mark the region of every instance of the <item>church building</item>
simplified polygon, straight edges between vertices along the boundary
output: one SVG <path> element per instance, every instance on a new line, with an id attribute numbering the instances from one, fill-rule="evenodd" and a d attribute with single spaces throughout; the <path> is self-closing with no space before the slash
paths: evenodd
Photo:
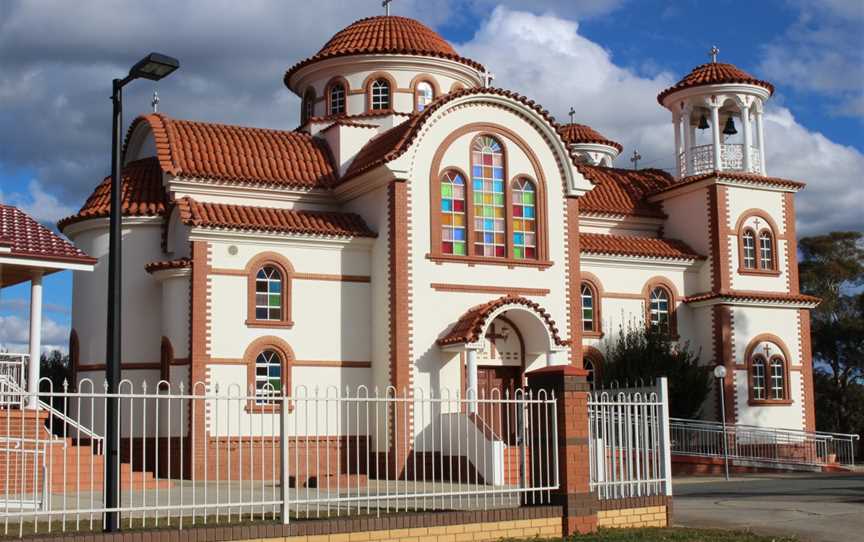
<path id="1" fill-rule="evenodd" d="M 560 123 L 541 105 L 513 91 L 493 87 L 487 67 L 462 56 L 436 32 L 416 20 L 390 15 L 364 18 L 337 32 L 316 54 L 289 67 L 282 81 L 301 100 L 300 125 L 265 129 L 180 119 L 161 113 L 144 114 L 131 122 L 123 152 L 123 377 L 134 385 L 158 383 L 248 388 L 266 406 L 268 394 L 297 388 L 392 389 L 398 394 L 476 391 L 484 396 L 509 393 L 523 385 L 525 373 L 548 365 L 571 364 L 602 375 L 606 350 L 622 327 L 632 324 L 654 327 L 698 351 L 705 366 L 724 365 L 726 418 L 735 423 L 815 430 L 809 312 L 819 301 L 799 292 L 794 197 L 804 184 L 767 175 L 763 110 L 774 86 L 714 57 L 657 95 L 659 106 L 670 111 L 669 147 L 674 147 L 675 172 L 615 165 L 623 147 L 584 124 Z M 79 249 L 97 259 L 94 272 L 75 272 L 70 353 L 77 378 L 101 382 L 104 374 L 110 177 L 98 185 L 78 212 L 58 224 Z M 702 415 L 720 416 L 713 399 Z"/>

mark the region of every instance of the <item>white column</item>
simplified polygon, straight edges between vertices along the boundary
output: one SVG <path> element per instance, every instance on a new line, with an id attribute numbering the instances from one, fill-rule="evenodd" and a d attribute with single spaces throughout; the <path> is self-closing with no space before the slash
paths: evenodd
<path id="1" fill-rule="evenodd" d="M 721 146 L 722 142 L 720 137 L 719 116 L 719 106 L 712 104 L 710 108 L 711 110 L 711 121 L 712 137 L 714 156 L 714 167 L 715 171 L 719 171 L 722 169 L 721 156 Z"/>
<path id="2" fill-rule="evenodd" d="M 691 122 L 691 111 L 689 107 L 685 109 L 683 118 L 684 120 L 684 142 L 685 164 L 683 175 L 686 176 L 692 174 L 693 165 L 692 164 L 692 149 L 695 139 L 695 130 Z"/>
<path id="3" fill-rule="evenodd" d="M 763 126 L 763 116 L 761 108 L 757 107 L 755 114 L 757 133 L 758 147 L 760 156 L 761 168 L 761 173 L 766 176 L 767 170 L 765 158 L 765 150 Z"/>
<path id="4" fill-rule="evenodd" d="M 467 393 L 469 401 L 468 408 L 469 413 L 477 413 L 477 405 L 476 401 L 478 389 L 478 379 L 477 356 L 476 350 L 470 349 L 467 352 Z"/>
<path id="5" fill-rule="evenodd" d="M 743 155 L 744 165 L 744 170 L 748 173 L 752 171 L 751 148 L 751 132 L 749 108 L 745 106 L 740 108 L 741 119 L 742 123 L 744 151 Z"/>
<path id="6" fill-rule="evenodd" d="M 675 130 L 675 134 L 674 143 L 675 147 L 674 158 L 674 169 L 677 177 L 683 176 L 679 166 L 681 162 L 680 156 L 681 150 L 681 115 L 678 113 L 673 113 L 673 123 Z"/>
<path id="7" fill-rule="evenodd" d="M 28 371 L 28 384 L 27 391 L 32 394 L 28 400 L 28 409 L 38 409 L 38 385 L 40 374 L 41 342 L 42 312 L 42 271 L 35 271 L 32 276 L 31 280 L 30 313 L 30 355 Z"/>

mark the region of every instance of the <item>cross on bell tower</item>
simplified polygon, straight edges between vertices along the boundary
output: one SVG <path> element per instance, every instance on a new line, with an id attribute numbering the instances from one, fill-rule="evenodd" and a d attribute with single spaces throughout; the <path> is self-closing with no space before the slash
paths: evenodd
<path id="1" fill-rule="evenodd" d="M 393 0 L 382 0 L 381 6 L 385 8 L 385 15 L 388 16 L 390 15 L 390 5 L 392 1 Z"/>
<path id="2" fill-rule="evenodd" d="M 630 160 L 634 165 L 634 170 L 638 169 L 638 161 L 642 159 L 642 155 L 638 153 L 638 150 L 634 149 L 633 154 Z"/>
<path id="3" fill-rule="evenodd" d="M 568 114 L 570 118 L 570 123 L 573 124 L 574 122 L 575 112 L 576 114 L 575 108 L 571 106 L 569 111 Z"/>
<path id="4" fill-rule="evenodd" d="M 482 74 L 485 89 L 490 87 L 493 80 L 494 80 L 495 76 L 494 74 L 488 71 L 484 71 Z"/>
<path id="5" fill-rule="evenodd" d="M 158 94 L 158 89 L 154 89 L 152 98 L 151 103 L 151 105 L 153 113 L 157 113 L 158 111 L 158 107 L 160 100 Z"/>
<path id="6" fill-rule="evenodd" d="M 711 58 L 711 63 L 716 63 L 717 61 L 717 57 L 720 51 L 719 48 L 718 49 L 716 45 L 712 47 L 710 51 L 709 50 L 709 55 Z"/>

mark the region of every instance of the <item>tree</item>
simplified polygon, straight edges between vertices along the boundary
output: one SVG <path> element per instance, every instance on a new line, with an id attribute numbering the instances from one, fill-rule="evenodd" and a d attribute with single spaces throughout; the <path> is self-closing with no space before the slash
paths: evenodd
<path id="1" fill-rule="evenodd" d="M 826 235 L 802 238 L 799 243 L 802 258 L 799 264 L 799 275 L 803 292 L 820 297 L 822 301 L 811 313 L 811 338 L 814 361 L 814 389 L 816 396 L 817 428 L 821 430 L 850 433 L 861 433 L 864 428 L 864 293 L 860 290 L 864 282 L 864 235 L 860 232 L 833 232 Z"/>
<path id="2" fill-rule="evenodd" d="M 692 352 L 688 342 L 678 343 L 671 341 L 667 334 L 639 325 L 629 324 L 626 329 L 622 327 L 615 340 L 606 344 L 606 358 L 600 375 L 603 387 L 608 387 L 613 382 L 623 385 L 642 382 L 653 383 L 658 377 L 668 377 L 670 415 L 674 417 L 689 418 L 699 417 L 703 405 L 711 389 L 712 379 L 709 367 L 699 366 L 699 353 Z"/>
<path id="3" fill-rule="evenodd" d="M 68 381 L 71 387 L 71 368 L 69 365 L 69 356 L 63 354 L 58 350 L 54 350 L 48 353 L 43 353 L 40 359 L 40 393 L 45 393 L 52 390 L 56 393 L 61 393 L 65 391 L 64 387 L 64 383 Z M 65 407 L 63 397 L 49 397 L 42 395 L 41 400 L 47 403 L 50 403 L 56 408 L 63 411 Z"/>

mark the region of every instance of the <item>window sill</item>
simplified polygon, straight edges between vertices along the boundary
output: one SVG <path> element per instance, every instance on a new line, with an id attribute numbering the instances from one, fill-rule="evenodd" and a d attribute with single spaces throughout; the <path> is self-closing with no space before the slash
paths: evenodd
<path id="1" fill-rule="evenodd" d="M 583 331 L 582 333 L 582 337 L 585 338 L 593 338 L 600 339 L 604 337 L 604 333 L 601 331 Z"/>
<path id="2" fill-rule="evenodd" d="M 293 321 L 273 321 L 251 320 L 246 320 L 245 325 L 250 328 L 285 328 L 289 329 L 293 327 L 294 324 Z"/>
<path id="3" fill-rule="evenodd" d="M 793 400 L 789 399 L 775 400 L 765 399 L 767 400 L 759 400 L 751 399 L 747 402 L 749 406 L 787 406 L 793 404 Z"/>
<path id="4" fill-rule="evenodd" d="M 779 277 L 782 273 L 778 270 L 767 270 L 755 269 L 739 268 L 737 272 L 741 275 L 766 276 Z"/>
<path id="5" fill-rule="evenodd" d="M 438 264 L 445 263 L 463 263 L 469 266 L 482 265 L 493 265 L 506 266 L 511 268 L 520 267 L 532 267 L 541 269 L 541 270 L 552 266 L 553 262 L 546 260 L 521 260 L 506 258 L 491 258 L 471 256 L 456 256 L 427 254 L 425 258 Z"/>

